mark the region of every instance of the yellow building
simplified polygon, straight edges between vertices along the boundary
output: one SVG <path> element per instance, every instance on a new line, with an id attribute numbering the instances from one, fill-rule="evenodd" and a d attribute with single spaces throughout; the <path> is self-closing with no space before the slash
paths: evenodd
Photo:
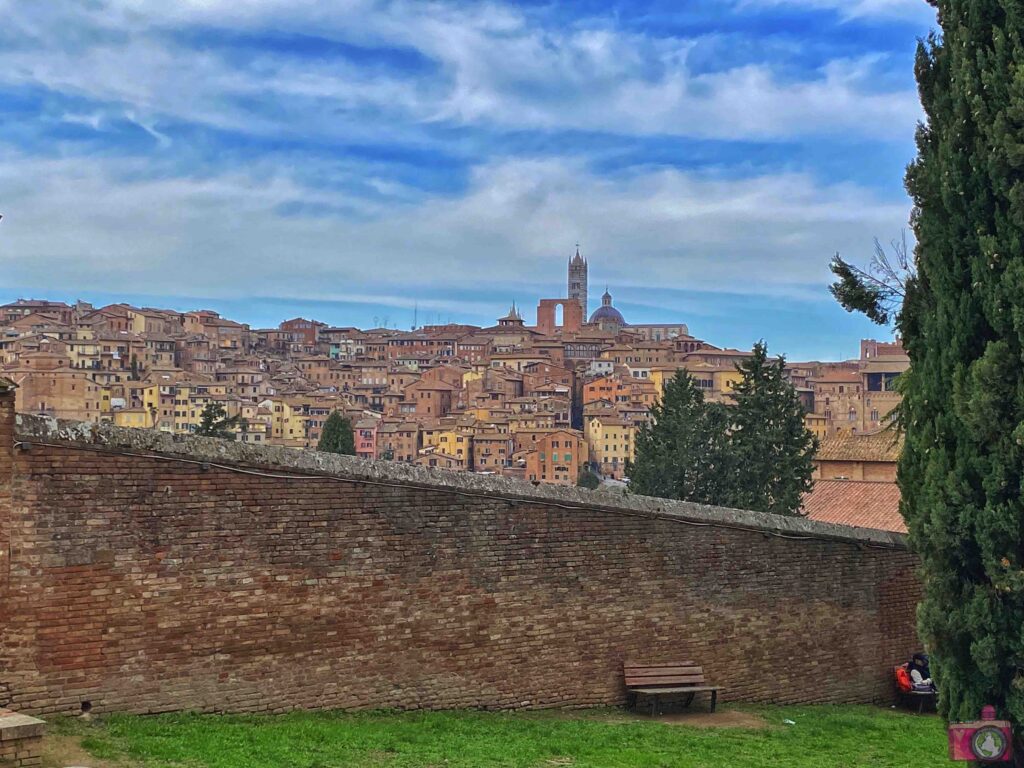
<path id="1" fill-rule="evenodd" d="M 730 396 L 738 382 L 742 381 L 742 374 L 732 365 L 719 365 L 688 361 L 682 366 L 655 366 L 650 369 L 650 380 L 655 386 L 656 402 L 660 402 L 667 385 L 675 376 L 680 367 L 686 368 L 707 401 L 732 404 L 733 400 Z"/>
<path id="2" fill-rule="evenodd" d="M 144 408 L 125 408 L 112 411 L 112 418 L 115 426 L 140 429 L 147 429 L 153 427 L 153 421 L 152 414 Z"/>
<path id="3" fill-rule="evenodd" d="M 828 437 L 829 431 L 828 421 L 824 414 L 812 413 L 806 413 L 804 419 L 806 428 L 820 440 Z"/>
<path id="4" fill-rule="evenodd" d="M 173 425 L 175 433 L 182 434 L 192 433 L 200 425 L 202 418 L 202 413 L 207 404 L 215 400 L 225 400 L 227 393 L 227 384 L 223 382 L 179 382 L 175 388 Z M 232 410 L 226 406 L 229 416 Z"/>
<path id="5" fill-rule="evenodd" d="M 467 432 L 448 428 L 423 428 L 423 448 L 433 447 L 440 452 L 458 459 L 468 461 L 472 455 L 473 434 Z"/>
<path id="6" fill-rule="evenodd" d="M 68 356 L 71 360 L 72 367 L 80 369 L 97 369 L 100 364 L 100 347 L 93 330 L 86 328 L 80 328 L 75 330 L 75 338 L 66 341 Z"/>
<path id="7" fill-rule="evenodd" d="M 589 416 L 584 422 L 584 434 L 589 450 L 589 461 L 603 476 L 621 480 L 625 473 L 626 465 L 634 459 L 637 425 L 614 414 Z"/>
<path id="8" fill-rule="evenodd" d="M 260 407 L 269 411 L 269 419 L 270 431 L 266 436 L 267 442 L 293 447 L 303 447 L 307 440 L 307 409 L 297 402 L 290 402 L 283 397 L 272 397 L 260 402 Z"/>
<path id="9" fill-rule="evenodd" d="M 493 408 L 484 406 L 476 405 L 463 409 L 462 413 L 467 416 L 471 416 L 478 421 L 486 421 L 491 418 Z"/>
<path id="10" fill-rule="evenodd" d="M 710 365 L 699 363 L 686 366 L 697 387 L 703 392 L 706 401 L 733 404 L 733 400 L 730 396 L 736 386 L 742 379 L 742 374 L 732 366 L 724 365 Z"/>

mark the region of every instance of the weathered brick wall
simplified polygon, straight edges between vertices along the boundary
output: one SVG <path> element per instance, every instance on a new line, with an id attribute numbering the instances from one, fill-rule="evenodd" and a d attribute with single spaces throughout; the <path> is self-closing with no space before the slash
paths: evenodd
<path id="1" fill-rule="evenodd" d="M 42 765 L 41 749 L 45 725 L 43 721 L 4 709 L 0 708 L 0 768 L 29 768 Z"/>
<path id="2" fill-rule="evenodd" d="M 891 696 L 891 667 L 914 651 L 915 562 L 900 536 L 639 497 L 623 498 L 316 454 L 105 428 L 62 427 L 26 417 L 19 430 L 31 448 L 15 452 L 14 497 L 9 504 L 12 556 L 6 623 L 0 632 L 0 704 L 25 712 L 77 711 L 85 701 L 97 711 L 246 711 L 333 707 L 531 707 L 622 702 L 621 661 L 696 659 L 729 701 L 871 701 Z M 246 468 L 278 477 L 231 471 Z"/>
<path id="3" fill-rule="evenodd" d="M 12 504 L 13 462 L 15 434 L 15 415 L 14 408 L 15 390 L 9 388 L 6 380 L 0 379 L 0 628 L 10 625 L 10 611 L 11 601 L 9 596 L 10 556 L 10 531 Z M 14 650 L 0 640 L 0 670 L 11 669 L 13 662 L 11 655 Z M 0 705 L 9 697 L 5 675 L 0 671 Z"/>

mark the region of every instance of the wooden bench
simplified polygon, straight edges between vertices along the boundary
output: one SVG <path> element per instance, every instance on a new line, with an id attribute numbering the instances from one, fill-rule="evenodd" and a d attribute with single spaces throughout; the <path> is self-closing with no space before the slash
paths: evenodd
<path id="1" fill-rule="evenodd" d="M 657 664 L 639 664 L 631 662 L 624 663 L 624 675 L 629 707 L 635 708 L 639 693 L 651 698 L 651 714 L 654 715 L 657 698 L 664 695 L 679 694 L 686 696 L 683 707 L 690 706 L 697 692 L 709 692 L 711 696 L 710 711 L 715 712 L 719 687 L 707 685 L 702 667 L 688 661 Z"/>

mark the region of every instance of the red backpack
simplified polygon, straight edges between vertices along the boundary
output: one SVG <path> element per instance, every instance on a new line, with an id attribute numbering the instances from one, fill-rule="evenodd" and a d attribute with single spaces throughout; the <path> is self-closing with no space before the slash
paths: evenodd
<path id="1" fill-rule="evenodd" d="M 900 691 L 904 693 L 910 692 L 912 689 L 912 683 L 908 672 L 906 666 L 899 666 L 895 668 L 895 673 L 897 685 Z"/>

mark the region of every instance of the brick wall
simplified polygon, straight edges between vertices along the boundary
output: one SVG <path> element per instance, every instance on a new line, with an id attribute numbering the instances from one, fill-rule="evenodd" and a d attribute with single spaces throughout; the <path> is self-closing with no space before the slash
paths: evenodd
<path id="1" fill-rule="evenodd" d="M 9 596 L 10 556 L 10 527 L 11 523 L 15 417 L 14 409 L 15 391 L 8 380 L 0 378 L 0 628 L 10 625 L 11 600 Z M 0 640 L 0 670 L 11 668 L 13 650 Z M 0 672 L 0 705 L 8 698 L 10 693 L 4 675 Z"/>
<path id="2" fill-rule="evenodd" d="M 899 534 L 855 531 L 807 521 L 637 497 L 619 497 L 342 457 L 103 427 L 72 426 L 21 416 L 19 433 L 32 447 L 15 452 L 15 492 L 10 506 L 12 558 L 7 620 L 0 632 L 0 703 L 25 712 L 76 712 L 87 701 L 95 711 L 279 711 L 292 708 L 577 706 L 622 703 L 621 661 L 695 659 L 724 690 L 723 701 L 871 701 L 891 697 L 891 667 L 916 649 L 914 559 Z"/>
<path id="3" fill-rule="evenodd" d="M 30 768 L 42 765 L 41 749 L 45 723 L 41 720 L 0 708 L 0 768 Z"/>
<path id="4" fill-rule="evenodd" d="M 863 481 L 896 483 L 897 476 L 896 462 L 846 461 L 819 461 L 814 478 L 823 480 L 840 479 Z"/>

